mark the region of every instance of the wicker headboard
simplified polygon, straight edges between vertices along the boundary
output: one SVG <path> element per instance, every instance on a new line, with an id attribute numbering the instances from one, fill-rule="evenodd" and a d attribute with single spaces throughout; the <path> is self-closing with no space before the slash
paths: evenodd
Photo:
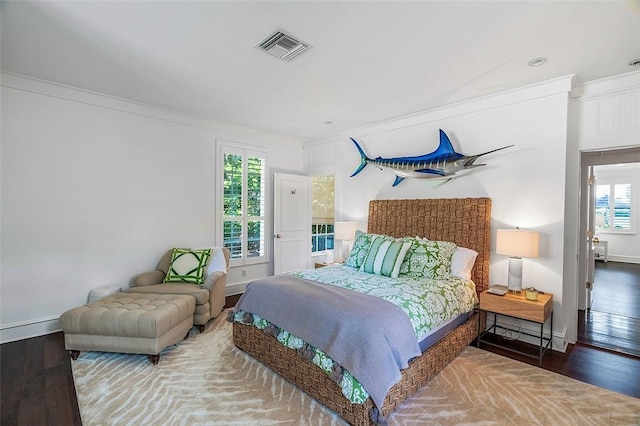
<path id="1" fill-rule="evenodd" d="M 477 251 L 478 255 L 472 273 L 472 279 L 476 285 L 476 289 L 478 293 L 488 288 L 489 278 L 491 198 L 458 198 L 452 199 L 379 200 L 371 200 L 369 206 L 368 232 L 394 236 L 394 237 L 415 236 L 425 237 L 432 240 L 441 240 L 454 242 L 459 246 L 466 247 Z"/>

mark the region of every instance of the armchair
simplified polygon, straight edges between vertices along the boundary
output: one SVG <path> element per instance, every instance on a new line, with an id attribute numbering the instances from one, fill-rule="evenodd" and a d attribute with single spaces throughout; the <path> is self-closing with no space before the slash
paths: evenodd
<path id="1" fill-rule="evenodd" d="M 212 272 L 206 278 L 204 284 L 200 285 L 183 282 L 163 282 L 171 264 L 171 249 L 161 259 L 156 270 L 142 273 L 134 277 L 132 287 L 127 291 L 134 293 L 146 293 L 188 295 L 194 296 L 196 302 L 193 323 L 198 326 L 199 331 L 203 332 L 207 322 L 220 314 L 225 304 L 226 273 L 219 271 Z M 228 269 L 230 253 L 227 248 L 217 249 L 222 250 L 226 267 Z"/>

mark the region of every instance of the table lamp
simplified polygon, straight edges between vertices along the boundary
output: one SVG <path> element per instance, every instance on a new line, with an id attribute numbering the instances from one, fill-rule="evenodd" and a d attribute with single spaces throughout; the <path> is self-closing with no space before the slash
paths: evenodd
<path id="1" fill-rule="evenodd" d="M 344 262 L 348 258 L 349 250 L 349 242 L 355 240 L 355 233 L 357 229 L 357 222 L 349 221 L 340 221 L 334 223 L 334 239 L 342 241 L 342 259 Z M 345 251 L 345 243 L 347 243 L 347 248 Z"/>
<path id="2" fill-rule="evenodd" d="M 520 293 L 522 289 L 522 257 L 538 257 L 539 241 L 539 233 L 535 231 L 524 231 L 516 228 L 514 229 L 500 229 L 497 231 L 496 248 L 496 253 L 509 256 L 509 264 L 508 289 L 510 293 Z"/>

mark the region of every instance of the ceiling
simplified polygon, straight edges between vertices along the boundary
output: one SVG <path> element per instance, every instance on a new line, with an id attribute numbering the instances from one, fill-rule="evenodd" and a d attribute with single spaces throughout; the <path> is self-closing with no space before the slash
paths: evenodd
<path id="1" fill-rule="evenodd" d="M 162 1 L 1 1 L 1 65 L 3 70 L 199 116 L 253 128 L 306 141 L 440 106 L 571 74 L 580 83 L 637 70 L 628 63 L 640 57 L 640 0 L 600 1 L 488 1 L 476 2 L 448 1 L 390 2 L 309 1 Z M 313 47 L 287 63 L 254 47 L 279 27 Z M 545 56 L 548 62 L 538 67 L 527 67 L 528 60 Z"/>

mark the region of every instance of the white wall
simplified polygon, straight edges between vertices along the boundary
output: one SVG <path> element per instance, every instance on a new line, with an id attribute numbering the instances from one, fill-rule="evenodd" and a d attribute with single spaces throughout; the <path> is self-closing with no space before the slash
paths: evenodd
<path id="1" fill-rule="evenodd" d="M 84 303 L 91 288 L 112 285 L 126 288 L 134 274 L 154 269 L 162 253 L 172 246 L 212 246 L 221 241 L 215 233 L 215 184 L 215 140 L 220 139 L 268 147 L 271 170 L 302 171 L 303 150 L 300 142 L 244 128 L 182 115 L 106 96 L 3 73 L 1 93 L 2 110 L 1 159 L 1 307 L 0 324 L 3 342 L 59 330 L 58 316 L 65 310 Z M 270 274 L 272 264 L 251 267 L 243 279 Z M 242 274 L 231 270 L 229 277 L 230 285 Z"/>
<path id="2" fill-rule="evenodd" d="M 395 120 L 308 143 L 305 149 L 305 170 L 311 172 L 324 166 L 327 161 L 335 162 L 340 171 L 336 186 L 340 188 L 340 211 L 336 218 L 357 220 L 365 230 L 368 201 L 374 199 L 479 197 L 486 196 L 492 198 L 492 234 L 495 239 L 496 229 L 515 226 L 541 232 L 540 258 L 524 260 L 523 284 L 554 294 L 554 348 L 562 350 L 566 344 L 563 293 L 566 149 L 569 93 L 572 85 L 572 75 L 562 78 L 512 91 Z M 391 157 L 425 154 L 437 148 L 439 128 L 447 133 L 457 151 L 470 155 L 512 144 L 516 147 L 488 155 L 479 162 L 488 164 L 437 188 L 429 181 L 421 179 L 407 179 L 396 187 L 392 187 L 394 176 L 369 165 L 357 177 L 349 177 L 359 164 L 359 156 L 348 137 L 355 137 L 370 157 Z M 495 243 L 492 242 L 490 281 L 494 284 L 504 284 L 507 276 L 508 257 L 495 254 Z M 335 153 L 328 159 L 326 152 Z"/>

